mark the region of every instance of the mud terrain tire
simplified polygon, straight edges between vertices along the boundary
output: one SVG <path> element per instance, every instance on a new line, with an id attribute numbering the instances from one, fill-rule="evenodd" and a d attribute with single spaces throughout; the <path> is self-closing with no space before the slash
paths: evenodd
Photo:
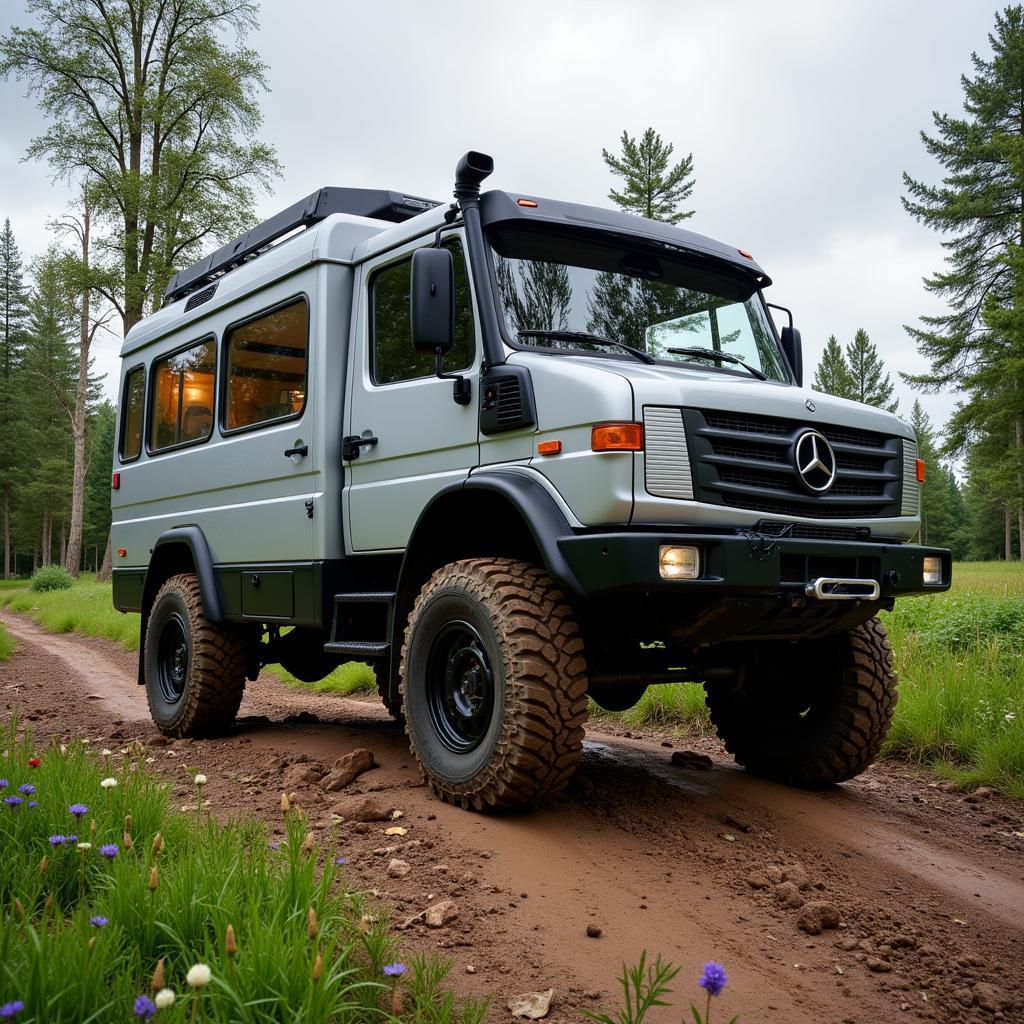
<path id="1" fill-rule="evenodd" d="M 146 628 L 144 664 L 147 697 L 153 720 L 162 733 L 172 737 L 217 735 L 227 729 L 235 719 L 244 691 L 247 666 L 247 641 L 245 631 L 232 623 L 211 623 L 204 617 L 199 584 L 194 574 L 180 574 L 167 579 L 157 592 Z"/>
<path id="2" fill-rule="evenodd" d="M 587 710 L 586 671 L 581 635 L 572 610 L 564 595 L 542 569 L 517 560 L 480 558 L 454 562 L 434 572 L 417 597 L 405 631 L 401 660 L 401 691 L 410 745 L 428 784 L 445 801 L 481 811 L 530 805 L 561 792 L 572 774 L 581 752 Z"/>
<path id="3" fill-rule="evenodd" d="M 750 773 L 795 786 L 814 787 L 845 781 L 863 772 L 874 761 L 888 732 L 897 698 L 897 676 L 893 669 L 893 655 L 883 624 L 875 617 L 848 632 L 825 640 L 804 642 L 794 647 L 771 670 L 741 672 L 730 682 L 704 684 L 711 720 L 727 749 Z"/>

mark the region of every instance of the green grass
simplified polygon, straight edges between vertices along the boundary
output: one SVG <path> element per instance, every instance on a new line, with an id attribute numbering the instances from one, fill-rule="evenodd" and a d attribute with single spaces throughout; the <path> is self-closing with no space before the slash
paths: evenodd
<path id="1" fill-rule="evenodd" d="M 335 864 L 337 839 L 306 851 L 307 825 L 298 811 L 289 812 L 280 849 L 271 849 L 263 824 L 246 819 L 220 824 L 205 810 L 182 812 L 171 807 L 166 786 L 144 768 L 142 747 L 106 757 L 81 742 L 40 750 L 12 723 L 0 727 L 0 773 L 7 796 L 26 783 L 34 787 L 17 806 L 0 806 L 0 1005 L 24 1001 L 18 1024 L 66 1021 L 132 1022 L 135 999 L 147 992 L 159 960 L 164 959 L 164 984 L 178 994 L 174 1006 L 160 1010 L 157 1020 L 344 1022 L 384 1021 L 481 1022 L 487 1009 L 482 1003 L 457 1001 L 441 987 L 450 961 L 413 957 L 400 983 L 401 1007 L 382 966 L 401 957 L 387 918 L 347 884 L 344 867 Z M 190 966 L 208 964 L 214 978 L 210 986 L 190 992 L 185 979 Z M 49 840 L 73 832 L 91 848 Z M 77 820 L 68 811 L 72 803 L 88 804 L 88 811 Z M 225 944 L 229 924 L 238 948 L 234 956 Z M 107 860 L 99 848 L 116 843 L 116 856 Z M 100 779 L 115 777 L 117 788 L 102 790 Z M 37 768 L 28 764 L 35 754 L 42 760 Z M 323 970 L 314 978 L 318 956 Z"/>
<path id="2" fill-rule="evenodd" d="M 16 648 L 16 641 L 0 622 L 0 662 L 7 661 Z"/>

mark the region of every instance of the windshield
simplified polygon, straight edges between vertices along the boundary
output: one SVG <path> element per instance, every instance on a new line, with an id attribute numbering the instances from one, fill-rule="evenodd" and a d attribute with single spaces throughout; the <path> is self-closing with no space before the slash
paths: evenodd
<path id="1" fill-rule="evenodd" d="M 575 237 L 547 235 L 515 228 L 493 232 L 491 238 L 500 303 L 509 338 L 520 345 L 559 351 L 604 352 L 622 357 L 692 365 L 789 382 L 783 358 L 772 334 L 761 299 L 752 282 L 714 267 L 686 264 L 673 254 L 615 247 Z"/>

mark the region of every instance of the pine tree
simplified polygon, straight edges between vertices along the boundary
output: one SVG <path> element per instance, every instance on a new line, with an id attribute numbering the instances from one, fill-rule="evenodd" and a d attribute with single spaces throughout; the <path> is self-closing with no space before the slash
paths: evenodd
<path id="1" fill-rule="evenodd" d="M 538 261 L 515 261 L 518 269 L 513 269 L 513 261 L 498 257 L 496 274 L 503 305 L 515 330 L 566 330 L 569 326 L 569 314 L 572 298 L 572 290 L 567 266 L 561 264 Z"/>
<path id="2" fill-rule="evenodd" d="M 853 341 L 846 346 L 845 356 L 852 383 L 852 398 L 857 401 L 878 407 L 889 412 L 896 412 L 899 402 L 892 399 L 894 386 L 875 347 L 864 329 L 857 329 Z"/>
<path id="3" fill-rule="evenodd" d="M 650 219 L 674 224 L 693 216 L 694 211 L 679 208 L 690 198 L 694 188 L 692 152 L 674 165 L 670 163 L 674 148 L 673 144 L 665 142 L 650 126 L 643 134 L 639 143 L 624 130 L 620 139 L 621 154 L 617 156 L 602 148 L 602 156 L 605 163 L 616 177 L 623 179 L 623 191 L 611 190 L 608 197 L 623 211 Z"/>
<path id="4" fill-rule="evenodd" d="M 848 399 L 854 398 L 854 382 L 841 347 L 835 336 L 830 334 L 816 370 L 812 387 L 817 391 Z"/>
<path id="5" fill-rule="evenodd" d="M 922 327 L 906 327 L 930 363 L 929 372 L 907 378 L 927 392 L 952 385 L 968 394 L 949 431 L 948 451 L 985 452 L 985 486 L 997 488 L 1006 513 L 1017 516 L 1019 549 L 1024 538 L 1024 342 L 1024 333 L 1017 328 L 1024 316 L 1024 219 L 1020 216 L 1024 201 L 1024 8 L 1015 4 L 996 14 L 995 31 L 989 35 L 991 58 L 972 54 L 973 74 L 962 78 L 965 117 L 934 114 L 935 136 L 922 133 L 923 145 L 945 170 L 942 182 L 934 186 L 903 175 L 907 193 L 902 204 L 914 218 L 945 235 L 946 266 L 924 282 L 927 289 L 947 303 L 947 312 L 921 318 Z"/>
<path id="6" fill-rule="evenodd" d="M 926 480 L 922 487 L 921 514 L 921 543 L 948 547 L 954 550 L 954 557 L 960 557 L 963 552 L 963 518 L 962 501 L 956 479 L 951 470 L 941 461 L 937 435 L 930 418 L 919 401 L 915 400 L 910 417 L 910 423 L 916 433 L 918 444 L 918 456 L 924 461 L 926 468 Z"/>
<path id="7" fill-rule="evenodd" d="M 0 234 L 0 353 L 0 515 L 3 521 L 3 579 L 11 576 L 11 502 L 18 458 L 15 437 L 17 379 L 27 320 L 27 295 L 23 280 L 21 257 L 14 237 L 9 218 L 5 218 L 3 230 Z"/>

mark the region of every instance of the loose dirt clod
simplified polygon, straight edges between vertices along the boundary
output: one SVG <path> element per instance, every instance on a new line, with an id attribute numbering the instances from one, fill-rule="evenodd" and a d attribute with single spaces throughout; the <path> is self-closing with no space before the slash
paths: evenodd
<path id="1" fill-rule="evenodd" d="M 713 761 L 709 756 L 692 751 L 674 751 L 671 756 L 670 763 L 677 767 L 699 770 L 710 770 L 713 766 Z"/>
<path id="2" fill-rule="evenodd" d="M 322 781 L 322 785 L 325 790 L 332 792 L 340 790 L 347 786 L 357 777 L 364 772 L 373 768 L 375 764 L 373 752 L 365 748 L 357 748 L 336 759 L 331 770 Z"/>
<path id="3" fill-rule="evenodd" d="M 514 1017 L 536 1020 L 545 1017 L 549 1010 L 554 991 L 552 988 L 542 992 L 526 993 L 515 997 L 509 1001 L 508 1007 Z"/>
<path id="4" fill-rule="evenodd" d="M 591 938 L 600 938 L 602 934 L 602 929 L 596 925 L 590 924 L 586 928 L 586 935 Z"/>
<path id="5" fill-rule="evenodd" d="M 819 935 L 823 929 L 838 928 L 840 921 L 839 911 L 833 903 L 826 901 L 810 901 L 803 907 L 797 921 L 798 928 L 811 935 Z"/>
<path id="6" fill-rule="evenodd" d="M 427 926 L 431 928 L 438 928 L 442 927 L 458 917 L 458 907 L 452 899 L 445 899 L 425 909 L 424 920 Z"/>
<path id="7" fill-rule="evenodd" d="M 796 884 L 790 881 L 784 881 L 774 887 L 773 892 L 776 899 L 782 906 L 792 909 L 798 909 L 804 905 L 805 901 Z"/>
<path id="8" fill-rule="evenodd" d="M 386 870 L 388 876 L 394 878 L 400 878 L 406 876 L 411 870 L 410 864 L 397 858 L 393 858 L 389 863 Z"/>
<path id="9" fill-rule="evenodd" d="M 390 820 L 392 808 L 377 797 L 370 795 L 359 795 L 345 798 L 336 803 L 331 809 L 331 812 L 348 821 L 363 822 L 385 821 Z"/>

